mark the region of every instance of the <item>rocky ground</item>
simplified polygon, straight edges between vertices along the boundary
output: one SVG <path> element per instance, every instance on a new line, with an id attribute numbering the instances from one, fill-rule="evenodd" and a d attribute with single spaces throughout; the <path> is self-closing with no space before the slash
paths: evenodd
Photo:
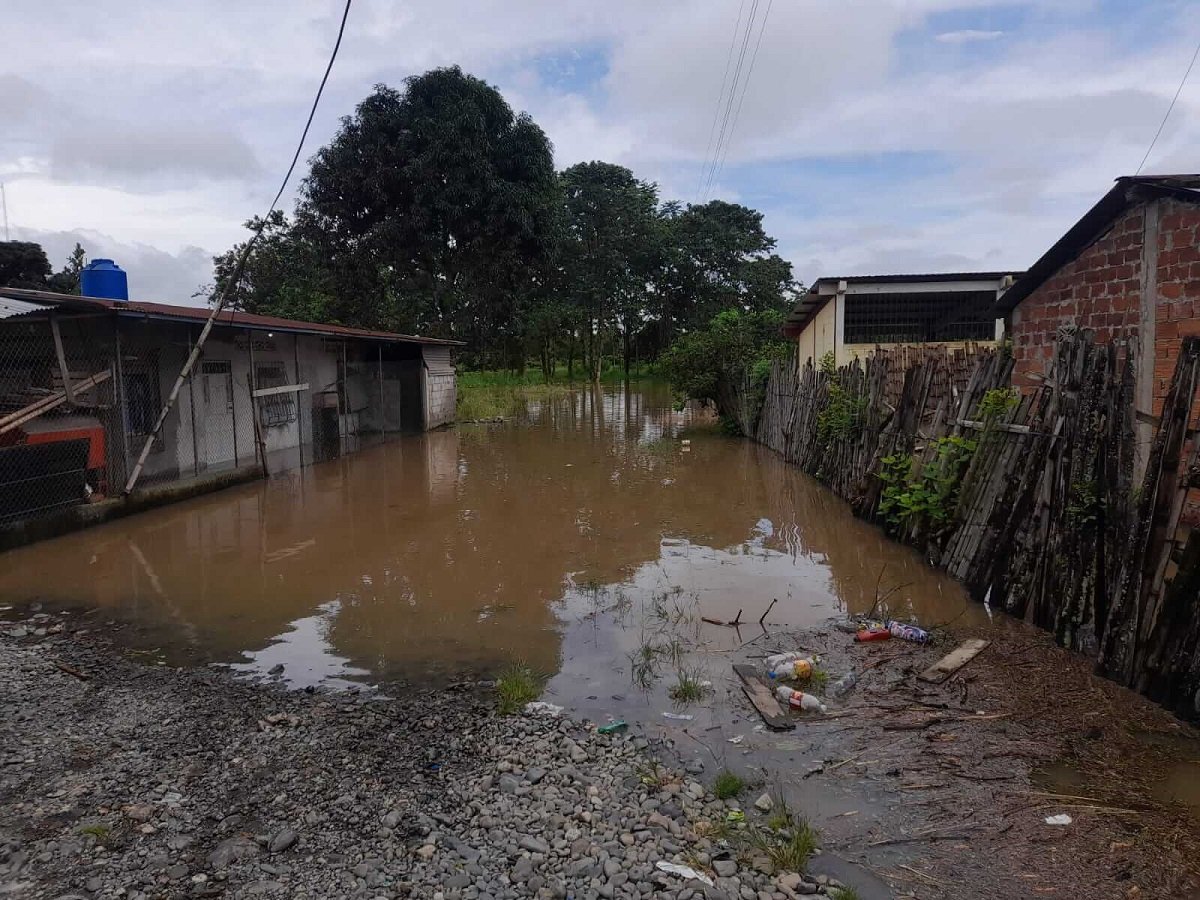
<path id="1" fill-rule="evenodd" d="M 837 883 L 786 870 L 804 836 L 767 797 L 752 793 L 719 801 L 699 778 L 657 763 L 652 743 L 635 735 L 600 735 L 591 725 L 553 716 L 495 716 L 489 690 L 476 686 L 390 699 L 372 695 L 306 693 L 247 683 L 215 669 L 179 670 L 131 663 L 99 634 L 46 616 L 0 630 L 0 894 L 33 898 L 278 897 L 580 898 L 607 897 L 786 899 L 805 894 L 839 894 Z M 702 878 L 663 869 L 686 868 Z"/>

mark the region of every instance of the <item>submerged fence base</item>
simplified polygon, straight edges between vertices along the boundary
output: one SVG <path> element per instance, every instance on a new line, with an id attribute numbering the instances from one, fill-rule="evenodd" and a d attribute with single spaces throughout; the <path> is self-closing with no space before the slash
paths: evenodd
<path id="1" fill-rule="evenodd" d="M 1189 425 L 1200 380 L 1200 340 L 1185 340 L 1149 448 L 1139 447 L 1134 402 L 1135 348 L 1095 342 L 1089 331 L 1063 333 L 1041 386 L 1022 396 L 1009 387 L 1012 362 L 1004 351 L 949 352 L 932 350 L 915 357 L 886 351 L 836 370 L 776 362 L 754 436 L 849 500 L 857 514 L 877 522 L 963 582 L 974 597 L 1051 631 L 1061 644 L 1094 656 L 1100 673 L 1144 693 L 1185 716 L 1200 717 L 1200 535 L 1193 533 L 1186 514 L 1188 489 L 1197 475 L 1198 440 Z"/>

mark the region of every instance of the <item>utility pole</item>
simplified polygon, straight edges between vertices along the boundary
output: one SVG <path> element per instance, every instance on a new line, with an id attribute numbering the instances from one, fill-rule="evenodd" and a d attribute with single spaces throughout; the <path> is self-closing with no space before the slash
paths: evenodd
<path id="1" fill-rule="evenodd" d="M 3 209 L 3 215 L 5 238 L 6 242 L 10 241 L 9 227 L 5 187 L 3 182 L 0 182 L 0 205 Z"/>

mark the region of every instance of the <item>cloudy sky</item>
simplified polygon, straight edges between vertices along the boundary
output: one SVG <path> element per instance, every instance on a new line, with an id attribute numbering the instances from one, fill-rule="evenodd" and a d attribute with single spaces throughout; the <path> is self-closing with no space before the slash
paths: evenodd
<path id="1" fill-rule="evenodd" d="M 754 68 L 719 177 L 708 191 L 702 177 L 731 38 L 756 0 L 355 0 L 343 46 L 304 155 L 330 138 L 339 120 L 378 82 L 396 84 L 431 67 L 456 63 L 499 87 L 514 107 L 531 113 L 553 141 L 559 167 L 594 158 L 620 163 L 660 185 L 662 196 L 692 203 L 713 195 L 764 210 L 768 229 L 805 283 L 822 275 L 1027 266 L 1121 175 L 1135 171 L 1200 39 L 1200 3 L 1069 0 L 773 0 Z M 6 185 L 12 238 L 41 241 L 57 268 L 78 239 L 92 256 L 113 256 L 129 271 L 132 296 L 184 304 L 211 275 L 210 257 L 242 237 L 241 223 L 267 205 L 288 162 L 335 35 L 342 0 L 133 0 L 92 6 L 89 20 L 75 0 L 7 0 L 0 77 L 0 177 Z M 1200 172 L 1200 71 L 1195 71 L 1145 168 L 1146 172 Z M 759 0 L 747 65 L 769 0 Z"/>

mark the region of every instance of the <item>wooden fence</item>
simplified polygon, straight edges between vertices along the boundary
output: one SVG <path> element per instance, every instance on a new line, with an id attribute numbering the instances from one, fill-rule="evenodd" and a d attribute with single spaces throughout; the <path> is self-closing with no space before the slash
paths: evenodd
<path id="1" fill-rule="evenodd" d="M 1188 486 L 1196 479 L 1198 447 L 1188 419 L 1200 380 L 1200 340 L 1185 340 L 1151 446 L 1138 448 L 1133 405 L 1135 361 L 1132 347 L 1096 343 L 1088 330 L 1061 334 L 1050 368 L 1039 387 L 1023 396 L 1009 388 L 1012 363 L 1004 351 L 975 350 L 968 357 L 932 352 L 914 358 L 886 350 L 832 372 L 780 360 L 771 372 L 755 437 L 847 498 L 858 515 L 876 521 L 964 583 L 973 596 L 1054 632 L 1059 643 L 1095 656 L 1099 671 L 1189 716 L 1200 716 L 1200 541 L 1181 517 Z M 1139 455 L 1145 472 L 1137 477 Z"/>

